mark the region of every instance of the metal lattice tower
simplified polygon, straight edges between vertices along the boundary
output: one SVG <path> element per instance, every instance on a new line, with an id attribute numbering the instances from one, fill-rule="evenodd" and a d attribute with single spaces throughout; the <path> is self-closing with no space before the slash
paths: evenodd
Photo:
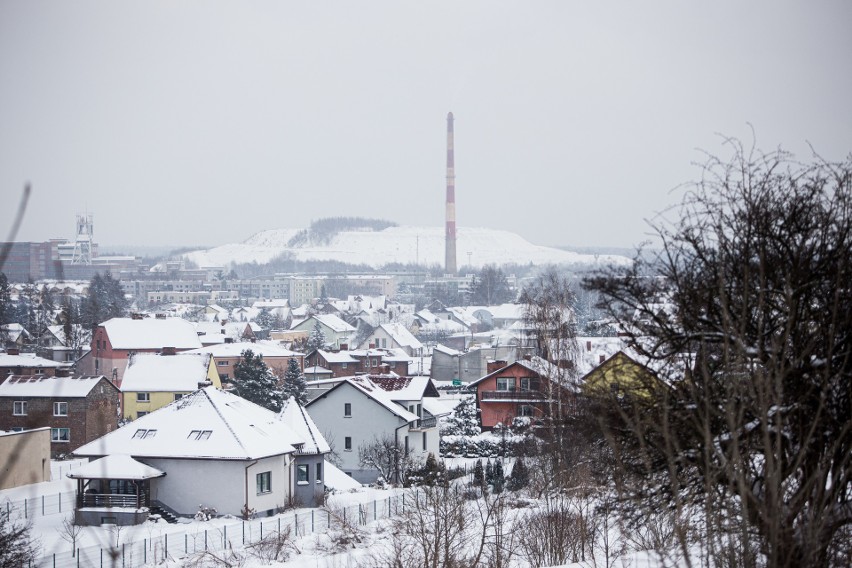
<path id="1" fill-rule="evenodd" d="M 78 214 L 76 218 L 76 237 L 74 250 L 72 260 L 72 264 L 85 265 L 92 265 L 93 229 L 93 214 Z"/>

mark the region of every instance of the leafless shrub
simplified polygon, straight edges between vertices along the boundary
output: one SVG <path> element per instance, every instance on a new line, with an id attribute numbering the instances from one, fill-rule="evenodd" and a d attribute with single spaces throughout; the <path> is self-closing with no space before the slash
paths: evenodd
<path id="1" fill-rule="evenodd" d="M 563 495 L 551 495 L 543 499 L 541 508 L 526 512 L 520 524 L 525 529 L 519 533 L 518 541 L 522 556 L 533 566 L 548 566 L 585 561 L 591 557 L 592 528 L 587 517 L 580 511 Z"/>
<path id="2" fill-rule="evenodd" d="M 261 564 L 270 565 L 277 562 L 285 562 L 292 554 L 301 552 L 296 546 L 292 535 L 291 527 L 288 526 L 280 531 L 273 532 L 264 537 L 260 540 L 246 546 L 246 554 L 251 558 L 257 559 Z"/>

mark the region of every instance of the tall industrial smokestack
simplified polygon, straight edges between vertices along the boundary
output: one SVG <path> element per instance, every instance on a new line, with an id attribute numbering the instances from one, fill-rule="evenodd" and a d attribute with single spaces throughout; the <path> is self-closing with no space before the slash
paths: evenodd
<path id="1" fill-rule="evenodd" d="M 456 228 L 455 205 L 455 186 L 454 163 L 454 140 L 453 115 L 450 111 L 447 116 L 447 171 L 446 176 L 447 180 L 446 193 L 446 229 L 445 240 L 446 244 L 445 265 L 445 272 L 448 274 L 456 274 L 457 270 L 456 255 Z"/>

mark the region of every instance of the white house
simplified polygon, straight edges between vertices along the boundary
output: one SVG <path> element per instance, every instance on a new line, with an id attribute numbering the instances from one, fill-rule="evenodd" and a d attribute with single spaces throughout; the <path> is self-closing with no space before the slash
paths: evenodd
<path id="1" fill-rule="evenodd" d="M 329 314 L 318 314 L 310 317 L 293 326 L 290 330 L 297 331 L 302 331 L 310 333 L 318 322 L 323 333 L 327 344 L 339 349 L 342 342 L 347 344 L 348 338 L 357 331 L 354 327 L 335 315 Z"/>
<path id="2" fill-rule="evenodd" d="M 167 475 L 150 479 L 150 504 L 181 515 L 194 515 L 200 504 L 216 508 L 220 514 L 240 515 L 246 508 L 259 514 L 273 511 L 298 499 L 308 507 L 318 504 L 324 488 L 323 455 L 329 451 L 328 445 L 319 430 L 305 413 L 292 401 L 278 414 L 215 387 L 206 387 L 173 402 L 77 449 L 73 455 L 92 458 L 124 454 Z M 114 494 L 112 487 L 100 483 L 98 487 L 81 486 L 80 490 L 86 494 Z M 111 484 L 120 489 L 123 484 Z"/>
<path id="3" fill-rule="evenodd" d="M 429 377 L 402 377 L 395 375 L 359 375 L 350 377 L 313 381 L 309 385 L 315 397 L 306 405 L 317 426 L 333 443 L 341 462 L 340 469 L 361 483 L 371 483 L 377 480 L 379 472 L 360 463 L 359 450 L 382 440 L 391 440 L 415 459 L 425 460 L 429 453 L 439 454 L 439 435 L 436 418 L 427 408 L 429 398 L 436 398 L 440 395 Z"/>
<path id="4" fill-rule="evenodd" d="M 364 343 L 372 345 L 378 348 L 389 349 L 394 349 L 398 348 L 402 349 L 410 356 L 419 356 L 424 345 L 403 325 L 399 323 L 385 323 L 378 326 Z"/>

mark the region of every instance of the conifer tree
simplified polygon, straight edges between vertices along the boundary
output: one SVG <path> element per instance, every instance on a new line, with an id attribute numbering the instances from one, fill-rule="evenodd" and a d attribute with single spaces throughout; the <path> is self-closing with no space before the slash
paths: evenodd
<path id="1" fill-rule="evenodd" d="M 283 400 L 287 400 L 292 396 L 298 403 L 303 406 L 308 402 L 306 380 L 300 368 L 297 360 L 291 357 L 288 361 L 288 365 L 284 375 L 282 387 L 282 392 Z"/>
<path id="2" fill-rule="evenodd" d="M 509 481 L 507 486 L 510 491 L 517 491 L 528 485 L 529 479 L 529 472 L 522 457 L 519 456 L 516 460 L 509 477 Z"/>
<path id="3" fill-rule="evenodd" d="M 260 354 L 255 355 L 250 349 L 242 352 L 241 360 L 234 365 L 234 374 L 236 393 L 240 397 L 276 412 L 281 410 L 283 402 L 282 394 L 277 384 L 277 378 L 273 375 Z"/>
<path id="4" fill-rule="evenodd" d="M 488 485 L 492 485 L 494 482 L 494 468 L 489 458 L 486 463 L 485 470 L 485 483 Z"/>
<path id="5" fill-rule="evenodd" d="M 306 347 L 309 352 L 317 349 L 323 349 L 326 343 L 326 338 L 318 320 L 317 320 L 307 340 Z"/>
<path id="6" fill-rule="evenodd" d="M 502 464 L 502 460 L 496 460 L 493 470 L 493 480 L 492 482 L 494 493 L 502 493 L 504 486 L 505 482 L 505 478 L 503 469 Z"/>
<path id="7" fill-rule="evenodd" d="M 485 487 L 485 476 L 481 459 L 478 459 L 475 464 L 473 472 L 473 485 L 476 487 Z"/>

